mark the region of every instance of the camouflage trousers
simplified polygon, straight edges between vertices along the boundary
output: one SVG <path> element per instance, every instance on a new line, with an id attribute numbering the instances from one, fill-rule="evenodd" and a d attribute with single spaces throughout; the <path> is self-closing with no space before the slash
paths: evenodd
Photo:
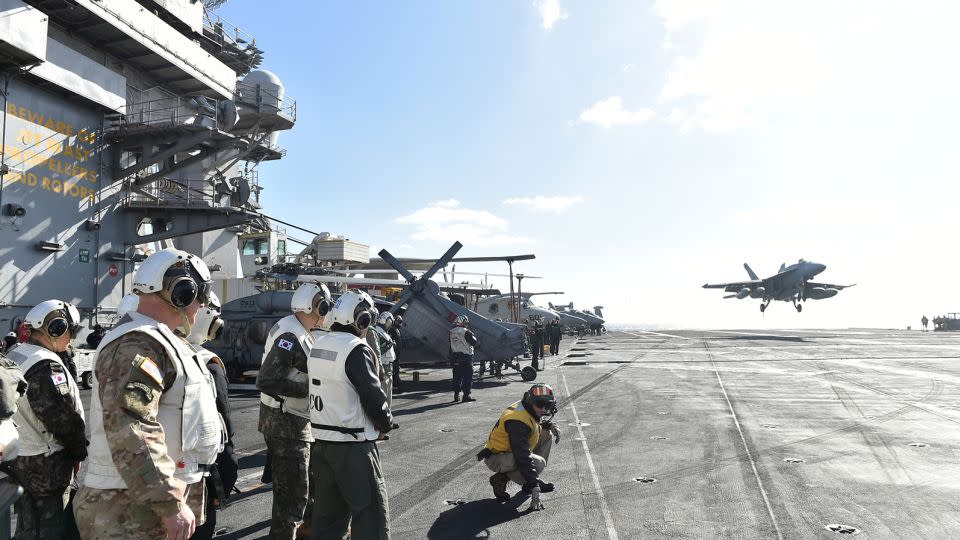
<path id="1" fill-rule="evenodd" d="M 153 540 L 166 538 L 166 533 L 160 518 L 149 505 L 134 503 L 127 489 L 96 489 L 83 486 L 78 492 L 74 500 L 74 512 L 81 537 L 85 540 L 140 540 Z M 186 503 L 194 513 L 197 526 L 202 525 L 204 521 L 206 501 L 205 482 L 201 481 L 187 486 Z"/>
<path id="2" fill-rule="evenodd" d="M 308 505 L 309 495 L 309 478 L 310 442 L 272 436 L 265 436 L 272 469 L 273 497 L 270 538 L 274 540 L 294 540 L 297 528 L 306 520 L 311 519 L 312 514 Z"/>
<path id="3" fill-rule="evenodd" d="M 59 540 L 65 538 L 76 538 L 77 534 L 73 520 L 69 517 L 68 490 L 61 495 L 35 497 L 28 492 L 24 492 L 14 505 L 18 517 L 14 540 Z"/>
<path id="4" fill-rule="evenodd" d="M 312 481 L 315 503 L 312 533 L 312 540 L 339 540 L 347 537 L 348 529 L 353 540 L 389 540 L 389 505 L 378 448 L 374 442 L 338 443 L 316 441 L 313 446 L 311 461 Z"/>

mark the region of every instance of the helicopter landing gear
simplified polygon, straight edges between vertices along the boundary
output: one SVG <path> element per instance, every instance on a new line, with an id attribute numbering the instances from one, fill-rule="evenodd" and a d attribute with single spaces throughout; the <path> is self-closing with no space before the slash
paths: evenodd
<path id="1" fill-rule="evenodd" d="M 529 382 L 537 378 L 537 370 L 531 366 L 527 366 L 521 370 L 521 374 L 522 380 Z"/>

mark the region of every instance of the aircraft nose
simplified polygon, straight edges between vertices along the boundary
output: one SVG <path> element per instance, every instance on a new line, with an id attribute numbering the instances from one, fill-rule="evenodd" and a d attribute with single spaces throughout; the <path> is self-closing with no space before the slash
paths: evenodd
<path id="1" fill-rule="evenodd" d="M 817 263 L 813 263 L 815 273 L 817 274 L 821 273 L 826 269 L 826 265 Z"/>

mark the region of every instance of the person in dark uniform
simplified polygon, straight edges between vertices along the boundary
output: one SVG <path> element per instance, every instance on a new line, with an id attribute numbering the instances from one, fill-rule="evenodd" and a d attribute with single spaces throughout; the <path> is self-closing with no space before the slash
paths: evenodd
<path id="1" fill-rule="evenodd" d="M 55 539 L 80 536 L 70 515 L 70 487 L 81 462 L 88 456 L 84 414 L 77 383 L 59 356 L 79 330 L 79 312 L 73 305 L 57 300 L 48 300 L 31 309 L 24 320 L 31 333 L 27 342 L 14 346 L 8 355 L 22 369 L 27 385 L 26 393 L 20 398 L 14 420 L 20 431 L 20 451 L 12 466 L 13 477 L 24 489 L 24 495 L 14 504 L 19 518 L 14 539 Z"/>
<path id="2" fill-rule="evenodd" d="M 563 331 L 559 319 L 552 320 L 547 329 L 548 338 L 549 340 L 550 354 L 554 356 L 558 355 L 560 340 L 561 342 Z"/>
<path id="3" fill-rule="evenodd" d="M 541 369 L 540 364 L 540 360 L 543 354 L 544 336 L 543 328 L 538 315 L 531 318 L 531 324 L 529 330 L 529 339 L 531 347 L 532 363 L 532 367 L 538 371 Z"/>
<path id="4" fill-rule="evenodd" d="M 361 335 L 374 321 L 369 310 L 373 307 L 373 300 L 363 291 L 350 291 L 340 296 L 328 316 L 331 320 L 330 332 L 316 340 L 308 359 L 311 411 L 310 424 L 315 441 L 311 451 L 311 483 L 314 491 L 313 540 L 338 540 L 350 535 L 354 540 L 389 539 L 389 502 L 376 441 L 392 430 L 393 418 L 377 373 L 377 360 Z"/>
<path id="5" fill-rule="evenodd" d="M 217 515 L 216 510 L 222 509 L 228 500 L 238 477 L 239 466 L 234 451 L 233 437 L 234 433 L 230 412 L 228 381 L 224 364 L 216 354 L 202 347 L 204 342 L 215 339 L 223 328 L 223 321 L 220 317 L 221 307 L 219 298 L 211 291 L 207 304 L 197 313 L 196 320 L 187 339 L 196 349 L 199 357 L 204 361 L 212 377 L 216 390 L 216 407 L 223 419 L 227 438 L 223 449 L 217 456 L 215 465 L 211 469 L 206 481 L 208 511 L 206 521 L 196 529 L 190 540 L 211 540 L 216 533 Z"/>
<path id="6" fill-rule="evenodd" d="M 106 333 L 105 328 L 101 325 L 97 323 L 91 333 L 87 335 L 86 339 L 86 343 L 88 348 L 95 349 L 98 347 L 100 342 Z"/>
<path id="7" fill-rule="evenodd" d="M 402 328 L 405 324 L 401 315 L 397 315 L 395 321 L 390 330 L 390 335 L 393 340 L 396 354 L 392 365 L 393 375 L 393 393 L 396 394 L 402 393 L 400 375 L 400 352 L 404 347 L 403 343 Z"/>

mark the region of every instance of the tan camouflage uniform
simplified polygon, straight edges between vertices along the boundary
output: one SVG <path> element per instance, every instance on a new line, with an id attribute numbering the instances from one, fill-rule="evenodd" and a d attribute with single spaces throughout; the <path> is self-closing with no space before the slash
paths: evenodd
<path id="1" fill-rule="evenodd" d="M 167 355 L 161 344 L 142 332 L 130 332 L 109 344 L 99 353 L 95 369 L 103 411 L 103 424 L 114 463 L 128 489 L 98 489 L 82 486 L 74 500 L 75 514 L 81 535 L 86 540 L 121 538 L 126 539 L 161 539 L 166 537 L 161 519 L 178 514 L 181 504 L 187 504 L 194 514 L 198 526 L 204 522 L 205 490 L 203 481 L 189 485 L 173 476 L 176 465 L 168 454 L 162 428 L 157 419 L 160 398 L 165 389 L 172 385 L 178 373 L 176 365 Z M 153 360 L 162 373 L 163 385 L 133 363 L 138 354 Z"/>
<path id="2" fill-rule="evenodd" d="M 261 403 L 258 429 L 264 436 L 271 462 L 273 487 L 273 504 L 270 533 L 270 538 L 280 540 L 292 540 L 298 527 L 306 520 L 309 524 L 312 514 L 309 500 L 309 477 L 310 445 L 313 439 L 308 419 L 273 408 Z M 274 340 L 261 366 L 257 379 L 257 386 L 259 390 L 273 396 L 307 397 L 309 390 L 306 380 L 301 384 L 289 379 L 290 370 L 294 369 L 303 373 L 307 373 L 307 358 L 296 336 L 291 333 L 283 333 Z M 294 344 L 289 350 L 279 346 L 281 340 Z"/>

